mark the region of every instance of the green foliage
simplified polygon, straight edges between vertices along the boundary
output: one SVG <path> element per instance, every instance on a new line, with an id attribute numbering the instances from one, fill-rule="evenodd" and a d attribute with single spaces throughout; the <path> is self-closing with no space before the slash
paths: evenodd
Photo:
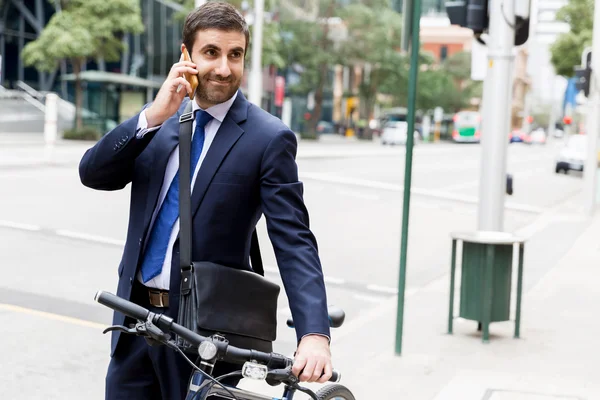
<path id="1" fill-rule="evenodd" d="M 263 66 L 268 66 L 273 65 L 279 68 L 285 67 L 285 61 L 281 54 L 281 35 L 279 22 L 275 21 L 263 23 L 263 50 L 261 58 L 261 62 Z M 178 3 L 183 5 L 184 9 L 174 14 L 173 18 L 183 24 L 187 16 L 195 7 L 195 0 L 174 0 Z M 247 63 L 251 62 L 252 42 L 252 26 L 250 26 L 250 41 L 246 58 Z M 226 2 L 231 4 L 239 10 L 241 10 L 242 0 L 230 0 Z M 268 0 L 265 3 L 265 11 L 274 9 L 274 5 Z M 253 2 L 250 2 L 250 10 L 253 6 Z"/>
<path id="2" fill-rule="evenodd" d="M 593 20 L 594 0 L 570 0 L 569 3 L 560 9 L 557 14 L 557 20 L 568 23 L 570 27 L 570 32 L 561 34 L 556 41 L 550 48 L 551 54 L 551 61 L 558 75 L 569 77 L 574 75 L 574 67 L 580 64 L 581 59 L 581 55 L 585 47 L 590 46 L 592 41 Z"/>
<path id="3" fill-rule="evenodd" d="M 83 62 L 87 59 L 95 57 L 102 57 L 107 61 L 117 61 L 122 48 L 121 36 L 123 32 L 138 33 L 143 31 L 138 0 L 70 0 L 62 11 L 54 14 L 38 38 L 25 46 L 22 53 L 23 62 L 27 65 L 33 65 L 39 70 L 51 72 L 57 68 L 61 60 L 68 60 L 72 62 Z"/>
<path id="4" fill-rule="evenodd" d="M 458 81 L 462 81 L 470 79 L 471 73 L 471 53 L 462 51 L 454 54 L 446 59 L 443 64 L 444 70 L 448 72 L 448 74 Z"/>
<path id="5" fill-rule="evenodd" d="M 84 127 L 76 130 L 76 128 L 64 131 L 63 136 L 64 139 L 73 140 L 91 140 L 96 141 L 100 139 L 102 135 L 99 131 L 94 128 L 90 127 Z"/>
<path id="6" fill-rule="evenodd" d="M 41 71 L 51 72 L 57 69 L 60 61 L 65 60 L 71 63 L 75 75 L 76 99 L 76 124 L 77 128 L 82 128 L 81 112 L 82 96 L 81 81 L 79 75 L 83 65 L 90 59 L 102 57 L 106 61 L 117 61 L 123 48 L 122 37 L 123 33 L 139 33 L 143 31 L 140 8 L 138 0 L 70 0 L 62 4 L 62 11 L 54 14 L 37 39 L 27 44 L 24 48 L 21 55 L 25 65 L 31 65 Z"/>
<path id="7" fill-rule="evenodd" d="M 405 88 L 408 80 L 408 59 L 398 51 L 401 40 L 402 22 L 401 15 L 392 10 L 388 3 L 376 0 L 362 3 L 355 3 L 341 9 L 338 15 L 343 19 L 348 31 L 347 40 L 339 47 L 339 58 L 347 65 L 357 64 L 368 67 L 365 78 L 359 87 L 360 105 L 360 117 L 368 118 L 376 101 L 377 93 L 400 95 L 398 88 Z"/>
<path id="8" fill-rule="evenodd" d="M 332 43 L 324 35 L 324 30 L 322 25 L 316 21 L 294 20 L 281 21 L 282 42 L 280 47 L 283 60 L 285 60 L 287 65 L 300 72 L 300 82 L 296 85 L 289 88 L 292 94 L 306 94 L 315 89 L 317 85 L 319 77 L 319 66 L 325 64 L 331 67 L 337 63 L 337 58 L 333 51 Z"/>

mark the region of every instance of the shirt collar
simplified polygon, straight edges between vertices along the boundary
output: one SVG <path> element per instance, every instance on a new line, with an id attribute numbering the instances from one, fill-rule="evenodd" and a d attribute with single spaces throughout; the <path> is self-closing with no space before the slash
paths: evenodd
<path id="1" fill-rule="evenodd" d="M 236 91 L 234 95 L 228 100 L 222 103 L 212 106 L 205 110 L 207 112 L 215 119 L 222 123 L 224 119 L 236 98 L 238 91 Z M 194 99 L 192 107 L 192 111 L 195 112 L 202 109 L 200 107 Z"/>

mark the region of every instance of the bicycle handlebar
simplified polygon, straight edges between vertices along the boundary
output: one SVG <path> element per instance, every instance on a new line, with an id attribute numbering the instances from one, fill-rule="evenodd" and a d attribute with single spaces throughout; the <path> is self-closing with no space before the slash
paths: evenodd
<path id="1" fill-rule="evenodd" d="M 267 365 L 272 369 L 281 369 L 285 368 L 293 363 L 292 359 L 276 353 L 266 353 L 254 350 L 241 349 L 230 345 L 224 342 L 214 341 L 210 338 L 202 336 L 174 322 L 173 319 L 162 314 L 154 314 L 152 322 L 162 330 L 174 333 L 191 344 L 197 349 L 203 341 L 210 341 L 216 345 L 223 360 L 229 362 L 237 364 L 242 364 L 247 361 L 254 360 Z M 146 321 L 152 313 L 147 309 L 115 295 L 111 293 L 103 291 L 98 291 L 95 296 L 95 301 L 125 315 L 140 321 Z M 329 381 L 334 382 L 339 382 L 341 375 L 339 372 L 334 370 Z"/>

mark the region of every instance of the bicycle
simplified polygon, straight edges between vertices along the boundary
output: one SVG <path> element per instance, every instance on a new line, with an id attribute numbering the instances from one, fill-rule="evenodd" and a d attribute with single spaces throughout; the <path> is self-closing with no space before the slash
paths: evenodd
<path id="1" fill-rule="evenodd" d="M 172 318 L 153 312 L 109 292 L 99 291 L 95 297 L 96 302 L 137 320 L 136 325 L 130 328 L 118 325 L 107 327 L 102 333 L 118 330 L 123 333 L 142 336 L 151 343 L 165 345 L 181 354 L 194 368 L 190 380 L 186 400 L 206 400 L 208 396 L 217 395 L 232 400 L 292 400 L 297 391 L 305 393 L 314 400 L 355 400 L 354 396 L 345 386 L 338 384 L 342 374 L 334 370 L 329 382 L 337 382 L 327 385 L 316 392 L 299 385 L 299 380 L 292 372 L 293 359 L 277 353 L 269 353 L 239 348 L 229 345 L 225 337 L 217 333 L 209 337 L 202 336 L 174 322 Z M 270 386 L 284 385 L 283 397 L 279 399 L 222 384 L 221 380 L 234 376 L 266 381 Z M 244 366 L 241 370 L 218 377 L 212 377 L 214 364 L 220 360 Z M 175 334 L 196 349 L 200 360 L 199 365 L 192 362 L 183 350 L 183 344 L 171 338 L 171 334 Z M 335 308 L 329 315 L 330 325 L 338 328 L 344 321 L 344 312 Z M 291 318 L 287 322 L 287 326 L 294 326 Z"/>

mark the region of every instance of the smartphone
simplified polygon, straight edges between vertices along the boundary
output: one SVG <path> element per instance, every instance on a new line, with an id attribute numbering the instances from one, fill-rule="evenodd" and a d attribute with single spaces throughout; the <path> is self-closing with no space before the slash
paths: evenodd
<path id="1" fill-rule="evenodd" d="M 197 75 L 192 75 L 183 73 L 183 77 L 190 83 L 192 89 L 192 93 L 189 98 L 193 98 L 196 90 L 199 83 Z M 186 48 L 184 48 L 182 52 L 184 60 L 188 61 L 192 61 L 190 56 Z"/>

